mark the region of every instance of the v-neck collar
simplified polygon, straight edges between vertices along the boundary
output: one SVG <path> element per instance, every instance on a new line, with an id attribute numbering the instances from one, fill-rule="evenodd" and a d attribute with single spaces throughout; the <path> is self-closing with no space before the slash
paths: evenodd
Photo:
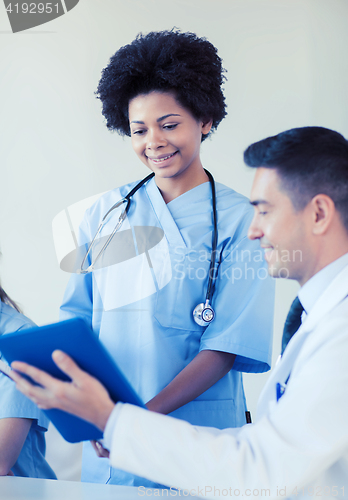
<path id="1" fill-rule="evenodd" d="M 170 245 L 175 246 L 187 247 L 187 246 L 161 194 L 155 182 L 154 177 L 145 185 L 145 189 L 148 195 L 150 203 L 152 204 L 155 213 Z"/>
<path id="2" fill-rule="evenodd" d="M 167 207 L 175 220 L 178 217 L 182 216 L 184 209 L 186 213 L 186 210 L 188 202 L 191 206 L 204 200 L 208 200 L 212 198 L 211 187 L 209 182 L 205 182 L 196 186 L 190 190 L 185 192 L 168 203 Z"/>

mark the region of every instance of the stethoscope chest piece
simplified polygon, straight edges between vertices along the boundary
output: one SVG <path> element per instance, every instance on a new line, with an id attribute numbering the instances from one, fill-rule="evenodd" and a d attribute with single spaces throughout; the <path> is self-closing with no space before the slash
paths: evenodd
<path id="1" fill-rule="evenodd" d="M 193 316 L 194 320 L 198 325 L 203 326 L 207 326 L 214 320 L 215 314 L 215 313 L 212 307 L 210 306 L 208 300 L 205 304 L 201 303 L 194 308 L 193 312 Z"/>

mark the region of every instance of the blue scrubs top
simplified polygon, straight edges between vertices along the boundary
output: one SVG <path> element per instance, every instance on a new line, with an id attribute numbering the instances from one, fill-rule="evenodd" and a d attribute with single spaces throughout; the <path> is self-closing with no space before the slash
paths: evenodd
<path id="1" fill-rule="evenodd" d="M 34 419 L 20 454 L 15 464 L 11 469 L 15 476 L 32 477 L 37 478 L 56 479 L 55 475 L 45 458 L 45 451 L 46 447 L 44 433 L 47 430 L 49 421 L 42 411 L 38 409 L 36 405 L 18 391 L 16 389 L 14 382 L 0 372 L 0 419 L 5 418 L 23 418 Z M 10 306 L 0 301 L 0 334 L 12 333 L 33 326 L 35 326 L 33 322 Z"/>
<path id="2" fill-rule="evenodd" d="M 270 369 L 271 358 L 274 294 L 274 284 L 268 273 L 258 243 L 248 240 L 247 231 L 254 213 L 248 199 L 222 184 L 217 183 L 218 240 L 217 255 L 218 275 L 212 302 L 217 318 L 207 327 L 201 327 L 194 322 L 192 313 L 195 306 L 205 301 L 212 246 L 212 204 L 210 183 L 203 183 L 166 204 L 152 179 L 133 196 L 126 220 L 96 264 L 94 272 L 84 275 L 72 273 L 61 308 L 61 320 L 77 316 L 85 318 L 104 344 L 141 398 L 145 403 L 157 394 L 203 349 L 223 351 L 236 354 L 236 359 L 232 370 L 198 398 L 170 414 L 193 424 L 220 428 L 244 426 L 246 406 L 241 372 L 263 372 Z M 88 443 L 84 448 L 82 479 L 89 482 L 153 486 L 151 482 L 111 468 L 107 460 L 98 458 Z M 87 210 L 79 233 L 80 254 L 77 259 L 78 267 L 105 213 L 136 184 L 130 184 L 105 194 Z M 91 254 L 94 260 L 114 228 L 123 207 L 112 212 Z"/>

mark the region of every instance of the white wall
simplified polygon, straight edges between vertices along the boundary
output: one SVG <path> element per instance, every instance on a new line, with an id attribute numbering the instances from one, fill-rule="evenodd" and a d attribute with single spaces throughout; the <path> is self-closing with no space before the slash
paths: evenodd
<path id="1" fill-rule="evenodd" d="M 348 4 L 346 0 L 191 0 L 81 0 L 73 10 L 48 24 L 12 35 L 4 8 L 0 5 L 0 118 L 1 184 L 0 248 L 3 254 L 0 266 L 1 281 L 8 293 L 23 306 L 25 313 L 39 324 L 57 320 L 59 306 L 68 276 L 58 269 L 51 233 L 51 221 L 58 212 L 74 202 L 146 175 L 144 167 L 136 158 L 127 139 L 107 131 L 100 113 L 100 104 L 93 95 L 102 69 L 116 50 L 133 39 L 137 33 L 176 27 L 205 36 L 216 45 L 228 71 L 225 89 L 229 113 L 211 141 L 206 141 L 202 148 L 203 163 L 218 180 L 248 195 L 254 173 L 243 166 L 242 152 L 251 142 L 295 126 L 320 125 L 335 129 L 348 136 L 347 106 L 348 102 Z M 275 320 L 275 356 L 279 351 L 282 326 L 289 305 L 297 290 L 296 283 L 278 281 Z M 250 408 L 255 411 L 256 399 L 267 375 L 248 375 L 245 380 Z M 61 477 L 70 477 L 62 468 Z"/>

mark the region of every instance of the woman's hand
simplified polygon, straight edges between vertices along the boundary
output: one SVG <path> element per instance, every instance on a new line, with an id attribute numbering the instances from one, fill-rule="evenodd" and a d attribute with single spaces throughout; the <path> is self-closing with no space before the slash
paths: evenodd
<path id="1" fill-rule="evenodd" d="M 70 357 L 61 351 L 57 350 L 53 352 L 52 357 L 57 366 L 71 378 L 71 382 L 63 382 L 51 376 L 47 373 L 23 362 L 13 362 L 11 366 L 15 371 L 11 373 L 11 377 L 16 383 L 17 389 L 34 402 L 40 409 L 50 409 L 54 408 L 62 410 L 75 415 L 92 423 L 98 427 L 101 431 L 104 431 L 108 418 L 114 407 L 114 405 L 103 385 L 96 379 L 80 369 Z M 24 374 L 28 376 L 41 386 L 33 385 L 26 379 L 21 376 L 20 373 Z"/>
<path id="2" fill-rule="evenodd" d="M 109 458 L 110 453 L 109 450 L 105 449 L 100 442 L 96 441 L 90 441 L 98 457 L 103 458 Z"/>

